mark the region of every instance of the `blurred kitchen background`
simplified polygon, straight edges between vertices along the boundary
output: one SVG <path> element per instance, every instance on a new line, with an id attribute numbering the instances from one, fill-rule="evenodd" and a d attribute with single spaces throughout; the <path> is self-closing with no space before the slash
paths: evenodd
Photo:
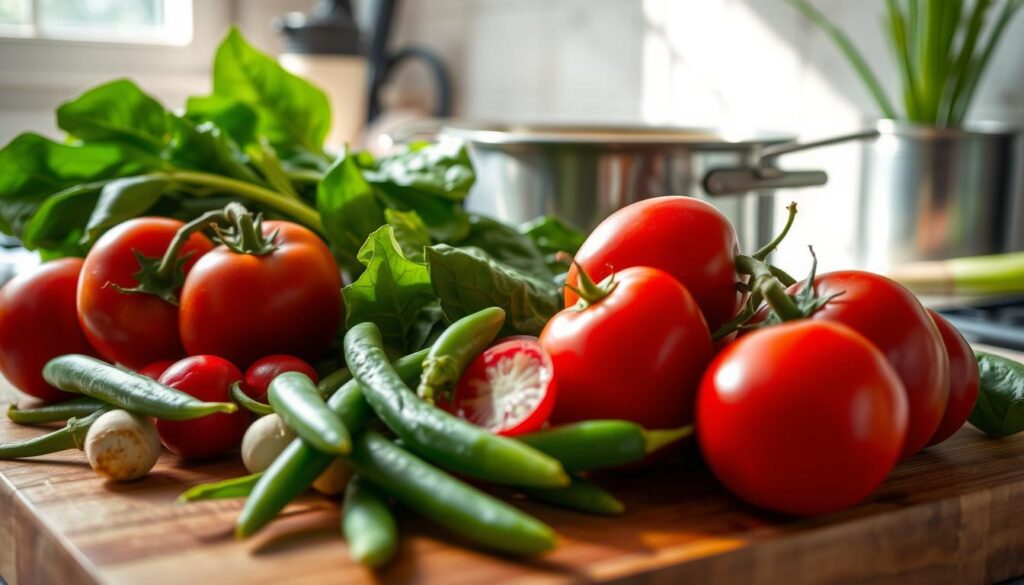
<path id="1" fill-rule="evenodd" d="M 395 3 L 390 48 L 420 46 L 439 57 L 450 75 L 452 116 L 465 119 L 519 122 L 630 124 L 716 128 L 726 137 L 776 130 L 808 141 L 870 128 L 880 113 L 867 90 L 830 39 L 784 0 L 409 0 Z M 180 106 L 189 95 L 207 93 L 211 56 L 228 26 L 234 22 L 258 48 L 278 54 L 286 45 L 273 21 L 288 11 L 311 11 L 316 3 L 307 0 L 0 0 L 0 143 L 30 129 L 55 135 L 53 108 L 84 89 L 114 77 L 130 77 L 169 106 Z M 809 264 L 804 244 L 813 244 L 825 269 L 857 264 L 858 199 L 861 195 L 861 144 L 852 142 L 786 156 L 778 162 L 784 168 L 825 169 L 830 177 L 826 186 L 776 192 L 776 223 L 782 222 L 786 202 L 798 201 L 801 214 L 777 261 L 801 274 Z M 968 118 L 1024 127 L 1024 17 L 1011 21 L 982 81 Z M 882 1 L 813 0 L 813 4 L 849 33 L 896 102 L 900 80 L 882 30 L 885 5 Z M 434 76 L 424 62 L 411 62 L 394 70 L 380 96 L 391 122 L 428 117 L 437 106 Z M 1006 248 L 1024 248 L 1024 205 L 1004 209 L 1013 223 Z M 360 28 L 372 29 L 378 0 L 356 0 L 351 5 Z M 1017 201 L 1024 172 L 1018 144 L 1013 169 Z"/>

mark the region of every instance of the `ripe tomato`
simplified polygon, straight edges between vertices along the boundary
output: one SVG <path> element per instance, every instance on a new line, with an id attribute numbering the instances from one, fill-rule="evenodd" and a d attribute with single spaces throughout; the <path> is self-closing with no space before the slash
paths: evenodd
<path id="1" fill-rule="evenodd" d="M 980 372 L 973 350 L 957 329 L 943 317 L 929 309 L 928 312 L 938 329 L 949 360 L 949 397 L 941 423 L 928 444 L 932 445 L 940 443 L 954 434 L 968 418 L 976 402 L 980 388 Z"/>
<path id="2" fill-rule="evenodd" d="M 541 333 L 540 342 L 550 355 L 554 368 L 558 394 L 552 418 L 557 423 L 606 418 L 631 420 L 648 428 L 668 428 L 680 426 L 691 422 L 694 396 L 698 382 L 712 352 L 710 334 L 697 304 L 686 288 L 666 272 L 651 267 L 629 267 L 615 274 L 615 285 L 608 295 L 582 308 L 570 307 L 555 315 Z"/>
<path id="3" fill-rule="evenodd" d="M 172 365 L 176 362 L 172 360 L 161 360 L 149 364 L 142 368 L 136 371 L 140 374 L 156 380 Z"/>
<path id="4" fill-rule="evenodd" d="M 815 321 L 799 321 L 758 330 L 730 344 L 712 362 L 702 380 L 696 403 L 695 427 L 702 454 L 717 478 L 736 496 L 759 507 L 794 515 L 815 515 L 837 511 L 863 500 L 879 485 L 897 461 L 904 442 L 908 421 L 907 399 L 897 374 L 879 350 L 861 335 L 841 324 Z"/>
<path id="5" fill-rule="evenodd" d="M 313 232 L 292 222 L 271 221 L 263 224 L 263 235 L 268 236 L 277 230 L 274 250 L 263 255 L 239 253 L 222 244 L 200 259 L 187 277 L 180 298 L 180 331 L 183 344 L 190 355 L 203 354 L 219 355 L 241 366 L 247 366 L 261 357 L 279 353 L 294 355 L 309 360 L 319 357 L 330 345 L 339 329 L 343 313 L 340 272 L 329 249 Z"/>
<path id="6" fill-rule="evenodd" d="M 156 361 L 179 358 L 185 355 L 178 333 L 178 308 L 155 295 L 123 292 L 116 287 L 131 288 L 138 285 L 135 275 L 141 270 L 136 254 L 158 259 L 163 255 L 182 222 L 167 218 L 145 217 L 127 221 L 110 230 L 99 239 L 87 256 L 78 286 L 77 301 L 79 319 L 88 341 L 108 360 L 136 370 Z M 209 239 L 200 233 L 194 233 L 182 248 L 179 258 L 191 253 L 182 266 L 187 273 L 199 257 L 214 247 Z"/>
<path id="7" fill-rule="evenodd" d="M 95 351 L 87 341 L 79 325 L 75 301 L 75 293 L 83 261 L 77 257 L 50 261 L 29 272 L 20 274 L 0 288 L 0 370 L 10 383 L 24 393 L 46 401 L 57 401 L 75 396 L 52 387 L 42 378 L 42 369 L 46 362 L 59 355 L 73 353 L 96 355 Z"/>
<path id="8" fill-rule="evenodd" d="M 240 445 L 250 421 L 250 412 L 240 409 L 232 414 L 218 413 L 195 419 L 182 421 L 157 420 L 155 424 L 162 443 L 172 452 L 186 459 L 206 459 L 234 450 Z M 167 369 L 159 378 L 160 383 L 175 388 L 203 401 L 230 402 L 230 385 L 242 378 L 242 374 L 231 362 L 215 356 L 201 355 L 186 358 L 177 362 Z"/>
<path id="9" fill-rule="evenodd" d="M 536 338 L 518 336 L 502 341 L 487 349 L 473 360 L 462 375 L 451 397 L 438 397 L 437 405 L 449 412 L 500 435 L 514 436 L 539 430 L 550 418 L 555 402 L 556 392 L 552 360 Z"/>
<path id="10" fill-rule="evenodd" d="M 902 381 L 908 397 L 910 420 L 902 457 L 907 458 L 921 450 L 935 433 L 943 416 L 949 396 L 949 361 L 937 328 L 915 296 L 901 285 L 883 276 L 863 271 L 840 271 L 820 275 L 815 280 L 815 292 L 823 297 L 843 292 L 812 315 L 811 319 L 833 321 L 849 326 L 877 346 L 893 366 Z M 789 289 L 793 295 L 803 287 L 802 283 L 798 283 Z"/>
<path id="11" fill-rule="evenodd" d="M 642 200 L 617 211 L 603 221 L 588 237 L 575 256 L 576 262 L 597 282 L 614 272 L 633 266 L 648 266 L 664 270 L 684 285 L 696 301 L 711 331 L 715 330 L 736 315 L 741 307 L 742 297 L 735 287 L 740 278 L 733 260 L 739 252 L 735 230 L 724 215 L 711 205 L 691 197 L 667 196 Z M 565 288 L 565 306 L 572 306 L 578 298 L 574 291 Z M 577 285 L 577 266 L 572 266 L 567 275 L 567 284 Z"/>
<path id="12" fill-rule="evenodd" d="M 295 371 L 303 373 L 315 383 L 319 383 L 319 377 L 313 367 L 303 360 L 293 356 L 282 354 L 277 354 L 264 357 L 257 360 L 246 370 L 241 387 L 244 393 L 250 397 L 265 404 L 268 403 L 267 394 L 269 385 L 274 378 L 283 373 Z"/>

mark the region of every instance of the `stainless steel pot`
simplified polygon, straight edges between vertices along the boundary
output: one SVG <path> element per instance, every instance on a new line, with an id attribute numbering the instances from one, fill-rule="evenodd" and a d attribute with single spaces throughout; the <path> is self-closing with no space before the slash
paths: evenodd
<path id="1" fill-rule="evenodd" d="M 1015 175 L 1022 162 L 1018 132 L 1011 128 L 994 124 L 980 124 L 961 129 L 943 129 L 905 124 L 883 119 L 877 125 L 878 137 L 864 144 L 857 248 L 859 264 L 879 269 L 903 262 L 997 253 L 1024 246 L 1024 242 L 1016 239 L 1024 209 L 1020 181 Z"/>
<path id="2" fill-rule="evenodd" d="M 448 124 L 441 133 L 467 142 L 478 178 L 467 201 L 468 208 L 511 222 L 525 221 L 542 214 L 556 214 L 583 229 L 590 229 L 617 209 L 641 199 L 665 194 L 684 194 L 712 201 L 734 223 L 744 249 L 753 249 L 771 239 L 773 213 L 771 196 L 775 188 L 821 185 L 828 179 L 823 171 L 782 171 L 773 166 L 775 155 L 821 144 L 795 145 L 792 136 L 767 134 L 730 138 L 710 130 L 631 127 L 603 127 L 516 126 L 491 124 Z"/>

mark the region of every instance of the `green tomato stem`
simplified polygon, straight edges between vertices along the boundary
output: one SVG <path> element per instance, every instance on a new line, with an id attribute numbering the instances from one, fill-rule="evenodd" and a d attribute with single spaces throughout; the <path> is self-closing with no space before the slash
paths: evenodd
<path id="1" fill-rule="evenodd" d="M 756 260 L 763 261 L 778 247 L 788 234 L 794 222 L 797 211 L 797 206 L 796 202 L 791 202 L 787 207 L 788 214 L 786 223 L 780 233 L 770 242 L 763 247 L 752 254 L 751 257 Z"/>
<path id="2" fill-rule="evenodd" d="M 751 276 L 750 286 L 753 290 L 760 293 L 764 299 L 776 313 L 782 321 L 789 321 L 804 318 L 804 314 L 786 291 L 785 287 L 773 273 L 766 263 L 750 256 L 736 256 L 737 270 L 741 273 Z"/>

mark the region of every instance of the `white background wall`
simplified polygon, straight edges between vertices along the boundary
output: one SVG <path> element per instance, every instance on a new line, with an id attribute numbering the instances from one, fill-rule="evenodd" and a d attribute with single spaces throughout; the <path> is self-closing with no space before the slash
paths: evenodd
<path id="1" fill-rule="evenodd" d="M 830 41 L 781 0 L 407 0 L 400 6 L 394 44 L 417 43 L 430 47 L 448 62 L 456 88 L 456 114 L 467 118 L 524 121 L 626 122 L 780 130 L 808 139 L 860 129 L 877 114 L 874 104 Z M 273 52 L 281 46 L 268 21 L 280 12 L 311 6 L 310 0 L 198 0 L 197 46 L 160 54 L 148 49 L 124 49 L 112 59 L 95 56 L 87 45 L 61 53 L 44 47 L 0 42 L 0 143 L 27 129 L 53 132 L 52 113 L 57 104 L 85 88 L 116 75 L 130 75 L 170 105 L 180 104 L 188 94 L 205 92 L 212 45 L 229 22 L 238 22 L 255 44 Z M 826 169 L 832 180 L 823 188 L 779 193 L 780 207 L 791 199 L 798 201 L 803 212 L 783 257 L 801 271 L 805 260 L 804 243 L 814 243 L 825 268 L 851 262 L 859 164 L 855 144 L 787 157 L 782 166 Z M 992 119 L 1024 125 L 1024 17 L 1019 16 L 1007 32 L 972 111 L 975 119 Z M 883 1 L 816 0 L 816 4 L 850 32 L 892 91 L 896 82 L 879 25 Z M 424 73 L 412 65 L 398 76 L 395 86 L 408 94 L 431 94 Z M 357 8 L 365 10 L 374 0 L 356 0 Z"/>

